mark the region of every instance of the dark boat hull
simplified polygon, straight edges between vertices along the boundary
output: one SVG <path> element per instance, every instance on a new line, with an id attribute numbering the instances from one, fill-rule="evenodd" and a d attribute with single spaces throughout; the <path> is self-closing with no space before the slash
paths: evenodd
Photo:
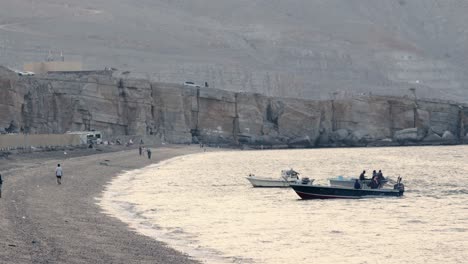
<path id="1" fill-rule="evenodd" d="M 315 185 L 311 185 L 291 184 L 290 187 L 303 199 L 353 199 L 377 197 L 398 197 L 403 195 L 404 190 L 382 189 L 356 189 L 333 187 Z"/>

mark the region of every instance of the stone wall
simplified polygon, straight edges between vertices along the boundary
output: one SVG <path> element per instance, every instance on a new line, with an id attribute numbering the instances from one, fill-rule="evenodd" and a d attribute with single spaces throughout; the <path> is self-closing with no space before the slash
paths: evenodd
<path id="1" fill-rule="evenodd" d="M 343 146 L 364 146 L 370 144 L 386 145 L 391 144 L 420 144 L 459 143 L 467 139 L 468 110 L 466 106 L 452 102 L 432 101 L 406 97 L 362 96 L 329 100 L 309 100 L 273 97 L 252 93 L 239 93 L 209 88 L 186 87 L 181 85 L 156 82 L 136 78 L 127 73 L 118 73 L 110 71 L 92 72 L 58 73 L 33 77 L 20 77 L 5 68 L 0 68 L 0 129 L 9 132 L 42 133 L 60 133 L 96 129 L 111 137 L 122 135 L 138 135 L 173 143 L 203 143 L 221 145 L 246 145 L 288 147 Z"/>
<path id="2" fill-rule="evenodd" d="M 5 135 L 0 135 L 0 150 L 21 148 L 40 147 L 47 147 L 70 146 L 76 146 L 81 145 L 80 137 L 79 135 L 61 134 L 9 134 Z"/>

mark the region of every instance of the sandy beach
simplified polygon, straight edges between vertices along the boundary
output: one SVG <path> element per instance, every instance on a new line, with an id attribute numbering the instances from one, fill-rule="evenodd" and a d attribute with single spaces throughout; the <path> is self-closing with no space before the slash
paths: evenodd
<path id="1" fill-rule="evenodd" d="M 15 155 L 0 160 L 0 171 L 4 180 L 2 197 L 0 201 L 0 263 L 170 263 L 198 263 L 190 257 L 168 247 L 163 243 L 138 234 L 130 229 L 118 219 L 105 215 L 96 203 L 102 192 L 105 184 L 122 171 L 141 168 L 168 158 L 201 151 L 198 146 L 166 146 L 153 148 L 152 160 L 138 156 L 138 149 L 111 148 L 100 151 L 83 149 L 64 152 L 60 151 Z M 61 163 L 64 171 L 63 184 L 59 186 L 56 184 L 54 171 L 57 163 Z"/>

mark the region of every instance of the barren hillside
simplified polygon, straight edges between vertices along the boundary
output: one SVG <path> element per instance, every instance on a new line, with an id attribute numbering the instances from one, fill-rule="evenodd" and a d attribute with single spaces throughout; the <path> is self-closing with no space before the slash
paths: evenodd
<path id="1" fill-rule="evenodd" d="M 63 50 L 68 60 L 81 59 L 87 69 L 100 69 L 110 67 L 148 74 L 153 80 L 179 83 L 190 80 L 200 83 L 208 82 L 210 86 L 222 89 L 261 92 L 269 95 L 329 99 L 332 93 L 339 92 L 337 96 L 355 93 L 366 93 L 400 95 L 409 94 L 408 88 L 415 87 L 418 96 L 468 102 L 468 44 L 468 0 L 294 0 L 285 1 L 273 0 L 116 0 L 0 0 L 0 63 L 15 68 L 20 68 L 24 62 L 44 60 L 50 50 L 56 54 Z"/>

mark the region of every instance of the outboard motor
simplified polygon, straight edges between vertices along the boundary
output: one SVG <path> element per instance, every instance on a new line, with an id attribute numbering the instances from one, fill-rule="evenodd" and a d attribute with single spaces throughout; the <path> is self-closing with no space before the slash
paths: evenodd
<path id="1" fill-rule="evenodd" d="M 401 183 L 402 178 L 400 177 L 399 176 L 397 182 L 394 186 L 394 189 L 397 190 L 401 191 L 399 192 L 404 192 L 405 188 L 404 189 L 404 184 Z"/>
<path id="2" fill-rule="evenodd" d="M 304 184 L 305 185 L 310 183 L 310 179 L 308 177 L 304 177 L 303 179 L 302 177 L 301 184 Z"/>
<path id="3" fill-rule="evenodd" d="M 404 191 L 404 184 L 400 183 L 394 185 L 394 189 L 397 190 Z"/>

